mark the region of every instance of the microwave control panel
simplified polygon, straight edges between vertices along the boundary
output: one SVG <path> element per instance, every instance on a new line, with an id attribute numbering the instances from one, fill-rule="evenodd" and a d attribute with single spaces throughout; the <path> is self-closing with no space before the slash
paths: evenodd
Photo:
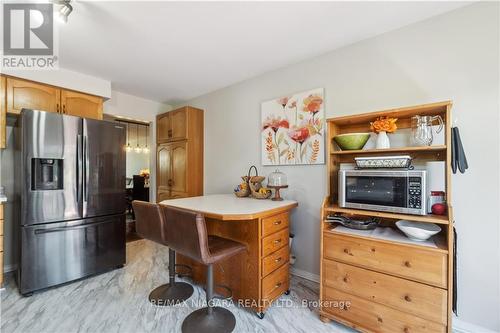
<path id="1" fill-rule="evenodd" d="M 408 207 L 411 208 L 421 209 L 422 207 L 422 179 L 419 177 L 409 177 L 408 186 Z"/>

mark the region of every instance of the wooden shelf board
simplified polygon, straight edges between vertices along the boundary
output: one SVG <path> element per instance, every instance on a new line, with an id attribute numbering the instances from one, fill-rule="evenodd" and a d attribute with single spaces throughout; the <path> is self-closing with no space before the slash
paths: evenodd
<path id="1" fill-rule="evenodd" d="M 407 147 L 402 147 L 383 149 L 378 149 L 356 150 L 346 150 L 344 151 L 340 150 L 336 151 L 332 151 L 331 154 L 336 155 L 342 155 L 365 154 L 389 153 L 397 152 L 400 153 L 423 152 L 421 151 L 430 152 L 434 152 L 445 151 L 448 147 L 445 145 L 437 145 L 433 146 L 429 146 Z"/>
<path id="2" fill-rule="evenodd" d="M 326 229 L 323 232 L 326 234 L 334 234 L 342 236 L 358 238 L 369 240 L 372 240 L 384 243 L 393 244 L 397 244 L 405 246 L 427 250 L 431 251 L 435 251 L 444 253 L 448 253 L 447 243 L 442 234 L 442 232 L 432 237 L 437 247 L 424 246 L 419 244 L 396 241 L 381 238 L 348 233 L 344 232 L 340 232 L 335 230 L 336 226 L 334 228 Z"/>
<path id="3" fill-rule="evenodd" d="M 327 119 L 328 122 L 332 122 L 339 126 L 368 123 L 372 121 L 377 117 L 383 116 L 394 117 L 399 119 L 406 118 L 416 115 L 431 115 L 442 114 L 446 112 L 448 107 L 452 104 L 451 101 L 440 102 L 420 105 L 410 107 L 398 108 L 387 110 L 373 112 L 354 115 L 331 118 Z"/>
<path id="4" fill-rule="evenodd" d="M 434 223 L 438 224 L 449 225 L 448 215 L 435 215 L 431 214 L 425 215 L 417 215 L 403 214 L 384 212 L 373 211 L 354 209 L 346 208 L 342 208 L 335 204 L 324 208 L 329 212 L 333 212 L 366 216 L 370 216 L 384 218 L 397 219 L 401 219 L 420 222 Z"/>

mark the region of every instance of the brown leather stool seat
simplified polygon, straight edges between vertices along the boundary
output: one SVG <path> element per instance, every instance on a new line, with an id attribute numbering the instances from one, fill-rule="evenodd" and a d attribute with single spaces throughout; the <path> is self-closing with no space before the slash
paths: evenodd
<path id="1" fill-rule="evenodd" d="M 166 228 L 165 217 L 159 205 L 141 201 L 133 201 L 132 204 L 134 209 L 136 221 L 136 230 L 139 235 L 144 238 L 165 246 L 169 246 L 169 282 L 156 288 L 150 293 L 149 298 L 151 303 L 162 306 L 169 305 L 174 305 L 182 302 L 190 298 L 193 293 L 193 288 L 189 283 L 175 281 L 176 268 L 175 259 L 175 251 L 169 245 L 165 236 Z"/>
<path id="2" fill-rule="evenodd" d="M 234 315 L 227 309 L 220 307 L 216 307 L 212 305 L 214 283 L 213 278 L 213 264 L 226 259 L 239 253 L 246 250 L 246 246 L 238 242 L 216 236 L 208 236 L 204 217 L 200 214 L 194 212 L 166 206 L 162 206 L 165 215 L 166 225 L 166 235 L 168 243 L 179 253 L 208 266 L 207 267 L 206 298 L 208 306 L 195 311 L 185 318 L 182 325 L 182 333 L 196 333 L 201 332 L 208 333 L 215 332 L 219 333 L 230 332 L 234 329 L 236 322 Z"/>

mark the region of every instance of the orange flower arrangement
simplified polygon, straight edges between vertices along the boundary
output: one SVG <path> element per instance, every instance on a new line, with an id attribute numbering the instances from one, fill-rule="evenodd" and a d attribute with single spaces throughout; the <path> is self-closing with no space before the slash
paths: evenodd
<path id="1" fill-rule="evenodd" d="M 396 123 L 398 119 L 396 118 L 384 117 L 380 117 L 375 120 L 375 121 L 370 123 L 371 127 L 370 125 L 372 131 L 377 133 L 382 132 L 393 133 L 397 130 L 397 126 Z"/>

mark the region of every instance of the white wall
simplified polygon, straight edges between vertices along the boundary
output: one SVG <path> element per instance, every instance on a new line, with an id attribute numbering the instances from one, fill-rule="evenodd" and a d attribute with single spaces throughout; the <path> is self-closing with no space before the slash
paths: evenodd
<path id="1" fill-rule="evenodd" d="M 273 98 L 318 87 L 325 87 L 327 116 L 337 116 L 452 99 L 454 103 L 453 112 L 460 128 L 470 166 L 466 174 L 453 176 L 453 193 L 458 235 L 458 272 L 459 319 L 495 330 L 499 330 L 499 170 L 499 84 L 498 80 L 499 64 L 498 3 L 478 3 L 335 51 L 320 57 L 255 78 L 191 100 L 187 104 L 205 109 L 205 193 L 229 193 L 252 164 L 260 165 L 260 103 Z M 279 167 L 289 176 L 290 187 L 284 194 L 299 201 L 299 206 L 292 215 L 292 229 L 295 234 L 294 249 L 298 257 L 296 268 L 315 274 L 319 273 L 319 215 L 321 202 L 326 193 L 326 170 L 324 166 Z M 260 173 L 267 175 L 275 168 L 259 166 Z"/>
<path id="2" fill-rule="evenodd" d="M 109 115 L 126 117 L 137 120 L 146 121 L 151 123 L 149 133 L 149 137 L 148 141 L 150 148 L 150 170 L 151 174 L 150 187 L 150 198 L 153 203 L 156 199 L 156 193 L 155 189 L 156 179 L 156 125 L 155 123 L 156 115 L 173 109 L 169 105 L 157 102 L 131 95 L 115 91 L 113 91 L 111 95 L 111 99 L 104 103 L 104 113 Z"/>

